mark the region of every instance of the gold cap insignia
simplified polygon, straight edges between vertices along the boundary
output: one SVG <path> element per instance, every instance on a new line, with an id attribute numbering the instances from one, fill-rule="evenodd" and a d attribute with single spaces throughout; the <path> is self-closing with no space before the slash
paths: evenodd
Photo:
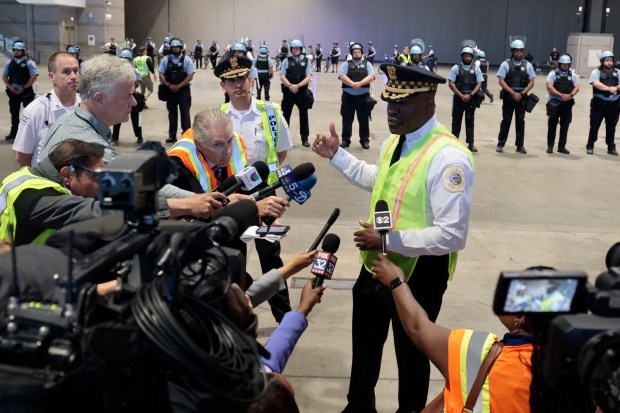
<path id="1" fill-rule="evenodd" d="M 389 79 L 394 80 L 398 79 L 397 78 L 396 74 L 396 70 L 393 66 L 389 66 L 387 69 L 388 71 L 388 75 Z"/>
<path id="2" fill-rule="evenodd" d="M 235 58 L 231 58 L 230 60 L 230 64 L 232 69 L 236 69 L 238 66 L 237 59 Z"/>

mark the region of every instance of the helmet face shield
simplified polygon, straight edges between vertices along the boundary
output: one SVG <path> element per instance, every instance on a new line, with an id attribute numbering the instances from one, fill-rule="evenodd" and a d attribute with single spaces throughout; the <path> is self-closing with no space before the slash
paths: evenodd
<path id="1" fill-rule="evenodd" d="M 24 43 L 20 41 L 15 41 L 12 48 L 13 52 L 15 50 L 20 50 L 24 52 L 26 51 L 26 48 Z"/>

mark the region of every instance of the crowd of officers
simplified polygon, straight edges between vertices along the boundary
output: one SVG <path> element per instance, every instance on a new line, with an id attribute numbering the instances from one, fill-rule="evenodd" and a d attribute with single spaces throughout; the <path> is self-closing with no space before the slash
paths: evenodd
<path id="1" fill-rule="evenodd" d="M 181 39 L 167 36 L 159 50 L 149 36 L 143 46 L 123 49 L 112 39 L 102 47 L 106 53 L 122 56 L 133 62 L 140 93 L 134 96 L 144 103 L 134 110 L 132 121 L 138 144 L 142 142 L 140 111 L 148 108 L 146 101 L 154 91 L 154 82 L 161 80 L 157 96 L 166 102 L 169 121 L 168 143 L 176 143 L 179 118 L 183 133 L 190 128 L 191 84 L 196 69 L 216 66 L 220 48 L 215 40 L 208 48 L 198 39 L 192 51 Z M 308 148 L 310 135 L 308 117 L 314 98 L 309 86 L 313 71 L 320 72 L 324 54 L 320 43 L 313 49 L 307 50 L 300 40 L 282 41 L 274 61 L 270 56 L 270 50 L 264 43 L 256 50 L 250 39 L 227 46 L 223 57 L 243 56 L 253 61 L 249 77 L 258 98 L 270 101 L 270 88 L 277 61 L 281 64 L 280 77 L 283 96 L 281 106 L 285 120 L 290 124 L 293 108 L 298 107 L 301 144 Z M 362 148 L 369 149 L 370 143 L 369 121 L 375 102 L 369 90 L 375 77 L 373 63 L 376 51 L 371 41 L 365 54 L 362 43 L 350 42 L 346 61 L 338 69 L 338 60 L 342 52 L 335 41 L 326 57 L 342 83 L 341 109 L 342 127 L 342 148 L 351 145 L 352 125 L 356 115 L 359 125 L 359 142 Z M 525 154 L 525 113 L 531 111 L 539 99 L 531 92 L 536 76 L 534 68 L 523 56 L 525 45 L 520 39 L 511 42 L 511 56 L 500 64 L 497 74 L 501 88 L 502 115 L 496 151 L 503 153 L 513 116 L 515 120 L 516 152 Z M 459 138 L 463 116 L 465 120 L 466 143 L 471 152 L 478 152 L 475 143 L 475 112 L 487 95 L 492 104 L 494 97 L 488 90 L 488 63 L 484 51 L 464 46 L 461 51 L 461 61 L 451 68 L 448 78 L 453 95 L 452 120 L 452 133 Z M 593 88 L 590 112 L 590 129 L 585 150 L 589 154 L 593 154 L 599 128 L 604 119 L 606 124 L 605 140 L 608 154 L 617 155 L 614 141 L 615 129 L 618 119 L 618 70 L 613 67 L 613 52 L 605 51 L 600 56 L 601 65 L 592 72 L 589 82 Z M 546 107 L 548 119 L 547 153 L 553 153 L 558 123 L 560 127 L 557 151 L 568 155 L 567 138 L 575 96 L 579 91 L 579 80 L 571 68 L 572 58 L 569 54 L 557 55 L 557 64 L 546 79 L 548 98 Z M 35 98 L 33 85 L 38 75 L 36 64 L 27 56 L 25 43 L 17 40 L 13 46 L 13 58 L 5 63 L 3 75 L 11 116 L 11 128 L 5 140 L 14 140 L 18 133 L 20 106 L 27 107 Z M 423 46 L 414 41 L 394 58 L 399 65 L 429 68 L 425 63 Z M 40 107 L 72 107 L 79 104 L 79 98 L 57 102 L 49 92 Z M 16 145 L 18 153 L 32 154 L 34 149 L 30 143 L 27 147 Z M 65 50 L 75 55 L 81 65 L 78 46 L 71 45 Z M 118 141 L 120 124 L 114 128 L 113 140 Z"/>

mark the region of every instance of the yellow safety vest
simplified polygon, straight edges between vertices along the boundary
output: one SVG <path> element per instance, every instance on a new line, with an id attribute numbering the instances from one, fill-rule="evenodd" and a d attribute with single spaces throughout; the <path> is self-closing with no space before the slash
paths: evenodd
<path id="1" fill-rule="evenodd" d="M 257 108 L 261 114 L 262 119 L 268 145 L 267 162 L 270 172 L 268 179 L 268 184 L 274 183 L 278 180 L 276 172 L 280 167 L 276 149 L 279 141 L 281 124 L 280 126 L 280 107 L 278 104 L 270 102 L 265 102 L 259 99 L 255 100 Z M 219 106 L 221 111 L 226 111 L 228 107 L 229 103 L 225 103 Z"/>
<path id="2" fill-rule="evenodd" d="M 173 156 L 179 158 L 186 167 L 200 183 L 205 193 L 212 192 L 218 185 L 214 172 L 204 157 L 198 150 L 195 144 L 191 127 L 182 136 L 168 151 L 168 156 Z M 247 166 L 247 151 L 245 146 L 245 142 L 241 136 L 235 133 L 235 140 L 232 151 L 231 159 L 227 168 L 228 176 L 233 175 Z"/>
<path id="3" fill-rule="evenodd" d="M 51 188 L 56 190 L 62 194 L 71 194 L 68 190 L 57 183 L 50 180 L 31 173 L 26 166 L 4 178 L 0 186 L 0 239 L 7 241 L 14 239 L 18 223 L 14 206 L 15 201 L 24 190 L 30 189 L 41 190 L 39 189 Z M 42 244 L 56 231 L 53 229 L 45 229 L 31 242 L 34 244 Z M 9 234 L 9 224 L 13 229 L 12 234 Z"/>
<path id="4" fill-rule="evenodd" d="M 426 216 L 426 178 L 430 162 L 438 151 L 449 145 L 467 154 L 472 164 L 474 163 L 472 154 L 443 125 L 432 130 L 411 149 L 406 155 L 390 166 L 391 160 L 399 139 L 399 135 L 391 135 L 380 160 L 373 189 L 369 222 L 373 223 L 374 208 L 378 200 L 385 200 L 388 205 L 393 216 L 393 230 L 420 229 L 427 227 Z M 402 269 L 406 279 L 410 277 L 417 262 L 418 257 L 411 257 L 392 252 L 388 252 L 388 257 L 398 266 Z M 369 272 L 373 262 L 377 255 L 377 251 L 360 251 L 360 260 Z M 449 259 L 449 273 L 452 280 L 456 265 L 458 252 L 451 252 Z"/>
<path id="5" fill-rule="evenodd" d="M 402 63 L 408 64 L 411 63 L 411 56 L 408 54 L 400 54 L 398 58 L 398 60 Z"/>
<path id="6" fill-rule="evenodd" d="M 147 77 L 150 75 L 150 71 L 147 64 L 147 59 L 151 59 L 147 56 L 139 56 L 134 59 L 134 62 L 135 66 L 140 74 L 141 77 Z"/>

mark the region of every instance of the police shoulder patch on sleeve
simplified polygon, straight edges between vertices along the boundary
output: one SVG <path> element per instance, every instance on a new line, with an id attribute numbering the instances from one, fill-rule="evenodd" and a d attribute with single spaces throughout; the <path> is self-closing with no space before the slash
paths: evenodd
<path id="1" fill-rule="evenodd" d="M 20 117 L 20 122 L 25 125 L 29 124 L 30 118 L 23 113 L 22 113 Z"/>
<path id="2" fill-rule="evenodd" d="M 442 185 L 445 190 L 449 192 L 463 192 L 465 188 L 465 175 L 462 166 L 449 166 L 444 169 L 442 176 Z"/>

